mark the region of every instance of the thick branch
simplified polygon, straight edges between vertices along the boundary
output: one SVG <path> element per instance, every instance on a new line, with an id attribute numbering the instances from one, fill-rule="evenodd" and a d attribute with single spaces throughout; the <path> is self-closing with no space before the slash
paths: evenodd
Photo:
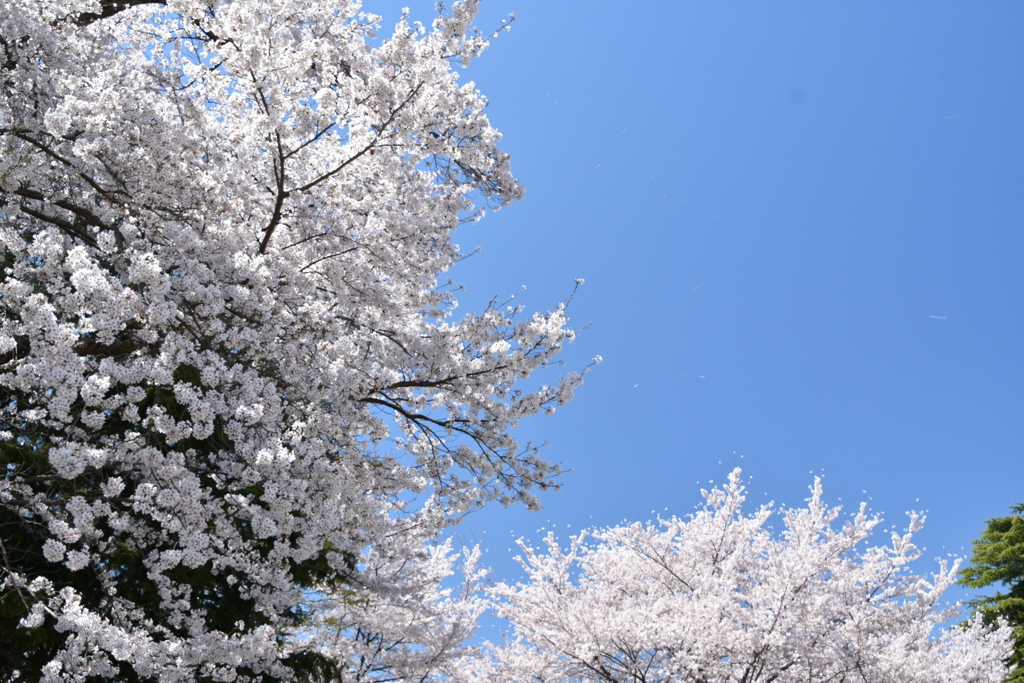
<path id="1" fill-rule="evenodd" d="M 22 206 L 20 210 L 24 213 L 38 219 L 56 226 L 72 238 L 77 238 L 93 247 L 97 246 L 95 240 L 88 233 L 66 220 L 57 216 L 51 216 L 35 210 L 28 207 Z"/>
<path id="2" fill-rule="evenodd" d="M 275 133 L 277 142 L 277 158 L 274 162 L 274 172 L 276 184 L 276 193 L 274 209 L 268 225 L 264 230 L 264 236 L 258 250 L 259 255 L 265 254 L 270 241 L 273 234 L 279 224 L 282 217 L 282 209 L 284 200 L 290 195 L 284 188 L 285 180 L 285 157 L 279 133 Z"/>
<path id="3" fill-rule="evenodd" d="M 101 11 L 97 13 L 88 12 L 79 14 L 74 20 L 76 24 L 83 27 L 103 19 L 108 18 L 122 11 L 131 7 L 149 4 L 161 5 L 166 4 L 161 0 L 100 0 Z"/>
<path id="4" fill-rule="evenodd" d="M 95 213 L 72 202 L 66 199 L 60 199 L 52 202 L 54 205 L 67 210 L 73 213 L 80 218 L 87 224 L 103 229 L 111 229 Z M 13 193 L 24 198 L 44 202 L 46 201 L 45 196 L 40 192 L 24 188 L 19 188 Z"/>

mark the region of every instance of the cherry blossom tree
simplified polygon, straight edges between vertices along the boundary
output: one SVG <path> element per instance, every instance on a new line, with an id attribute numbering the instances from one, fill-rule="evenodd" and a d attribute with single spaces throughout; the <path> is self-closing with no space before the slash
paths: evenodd
<path id="1" fill-rule="evenodd" d="M 816 480 L 805 508 L 781 510 L 783 528 L 778 536 L 766 526 L 774 510 L 768 504 L 748 515 L 743 513 L 744 489 L 737 469 L 723 487 L 704 492 L 707 504 L 689 519 L 672 518 L 580 533 L 564 546 L 549 533 L 541 550 L 520 542 L 527 581 L 516 585 L 501 583 L 492 590 L 500 611 L 514 626 L 513 638 L 465 671 L 464 681 L 598 682 L 810 682 L 827 681 L 995 683 L 1004 679 L 1011 638 L 1008 627 L 991 630 L 980 621 L 934 633 L 957 613 L 940 602 L 943 591 L 956 580 L 956 564 L 943 563 L 929 578 L 910 574 L 908 564 L 921 556 L 912 539 L 924 520 L 914 514 L 905 533 L 892 532 L 889 545 L 862 547 L 881 519 L 861 509 L 852 516 L 840 518 L 840 509 L 824 505 L 820 480 Z"/>
<path id="2" fill-rule="evenodd" d="M 461 259 L 452 231 L 522 196 L 476 86 L 456 73 L 486 46 L 486 37 L 469 30 L 477 2 L 459 2 L 427 28 L 403 18 L 388 35 L 351 0 L 4 0 L 0 14 L 0 444 L 6 471 L 0 487 L 0 677 L 49 680 L 272 680 L 331 664 L 298 635 L 314 618 L 310 595 L 343 596 L 371 585 L 366 553 L 414 518 L 432 534 L 453 516 L 488 500 L 535 502 L 534 491 L 550 487 L 559 470 L 510 434 L 521 419 L 569 401 L 581 375 L 523 386 L 573 338 L 563 306 L 530 316 L 501 304 L 459 316 L 447 271 Z M 391 639 L 384 623 L 359 627 Z M 430 500 L 419 512 L 410 501 Z"/>

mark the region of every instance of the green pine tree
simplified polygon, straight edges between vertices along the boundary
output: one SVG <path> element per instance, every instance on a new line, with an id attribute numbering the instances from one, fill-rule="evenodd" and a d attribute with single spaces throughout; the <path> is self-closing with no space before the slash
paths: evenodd
<path id="1" fill-rule="evenodd" d="M 973 552 L 970 562 L 961 572 L 960 584 L 977 589 L 999 584 L 1008 590 L 970 601 L 975 613 L 980 613 L 986 622 L 991 623 L 1000 618 L 1005 619 L 1014 629 L 1015 648 L 1009 662 L 1013 667 L 1009 681 L 1016 683 L 1024 683 L 1024 514 L 1024 504 L 1012 508 L 1016 514 L 988 520 L 986 529 L 978 540 L 973 543 Z"/>

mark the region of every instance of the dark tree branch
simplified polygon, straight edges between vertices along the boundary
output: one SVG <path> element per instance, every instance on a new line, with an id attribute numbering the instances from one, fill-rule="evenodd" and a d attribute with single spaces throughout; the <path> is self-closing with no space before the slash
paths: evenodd
<path id="1" fill-rule="evenodd" d="M 424 85 L 420 83 L 411 91 L 404 101 L 397 106 L 387 119 L 378 127 L 376 135 L 373 140 L 353 155 L 341 163 L 336 167 L 303 186 L 294 189 L 293 192 L 305 192 L 340 172 L 350 164 L 374 149 L 384 132 L 393 122 L 395 118 L 416 96 Z"/>
<path id="2" fill-rule="evenodd" d="M 54 205 L 67 210 L 73 213 L 83 220 L 86 224 L 106 230 L 112 229 L 92 212 L 66 199 L 60 199 L 52 202 Z M 24 198 L 45 202 L 46 198 L 42 193 L 25 188 L 19 188 L 13 193 Z"/>
<path id="3" fill-rule="evenodd" d="M 9 133 L 20 139 L 32 145 L 49 156 L 72 170 L 101 196 L 109 201 L 114 201 L 112 193 L 117 191 L 110 191 L 100 186 L 92 177 L 78 169 L 71 160 L 66 158 L 55 151 L 48 145 L 34 138 L 25 132 L 17 129 L 0 129 L 0 134 L 5 133 Z"/>
<path id="4" fill-rule="evenodd" d="M 274 161 L 274 173 L 276 184 L 276 193 L 274 209 L 268 225 L 264 230 L 264 236 L 258 250 L 259 255 L 265 254 L 272 236 L 281 220 L 284 200 L 289 196 L 289 192 L 284 189 L 285 181 L 285 157 L 279 133 L 275 133 L 277 145 L 277 157 Z"/>
<path id="5" fill-rule="evenodd" d="M 19 209 L 26 214 L 58 227 L 70 237 L 79 239 L 92 247 L 98 246 L 92 236 L 72 223 L 58 216 L 52 216 L 35 210 L 26 206 L 23 206 Z"/>
<path id="6" fill-rule="evenodd" d="M 84 27 L 97 21 L 111 17 L 131 7 L 149 4 L 161 5 L 164 4 L 163 0 L 100 0 L 101 11 L 98 13 L 89 12 L 78 14 L 74 21 L 78 25 Z"/>

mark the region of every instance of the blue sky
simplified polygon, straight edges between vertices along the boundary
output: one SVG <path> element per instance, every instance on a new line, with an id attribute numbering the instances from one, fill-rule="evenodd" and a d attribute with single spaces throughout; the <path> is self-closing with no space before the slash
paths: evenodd
<path id="1" fill-rule="evenodd" d="M 1024 40 L 1024 4 L 944 2 L 777 3 L 639 0 L 628 3 L 521 0 L 487 0 L 477 23 L 494 29 L 509 11 L 518 19 L 465 74 L 485 93 L 527 199 L 459 233 L 464 250 L 483 248 L 452 274 L 467 285 L 462 308 L 479 311 L 491 297 L 517 293 L 529 311 L 549 307 L 567 296 L 578 276 L 587 280 L 569 309 L 574 323 L 591 325 L 565 355 L 566 369 L 581 369 L 595 353 L 604 356 L 571 405 L 523 426 L 521 438 L 548 442 L 547 457 L 572 469 L 538 514 L 497 506 L 472 515 L 456 533 L 463 541 L 483 541 L 499 579 L 516 578 L 509 540 L 545 526 L 563 529 L 649 519 L 654 510 L 686 515 L 701 501 L 698 483 L 720 482 L 735 464 L 751 476 L 751 501 L 800 505 L 814 474 L 824 474 L 825 497 L 853 509 L 862 499 L 900 526 L 908 509 L 927 510 L 924 572 L 948 552 L 964 554 L 989 518 L 1024 500 L 1024 359 Z M 376 0 L 365 5 L 393 24 L 402 3 Z M 415 16 L 428 19 L 434 2 L 408 0 Z"/>

